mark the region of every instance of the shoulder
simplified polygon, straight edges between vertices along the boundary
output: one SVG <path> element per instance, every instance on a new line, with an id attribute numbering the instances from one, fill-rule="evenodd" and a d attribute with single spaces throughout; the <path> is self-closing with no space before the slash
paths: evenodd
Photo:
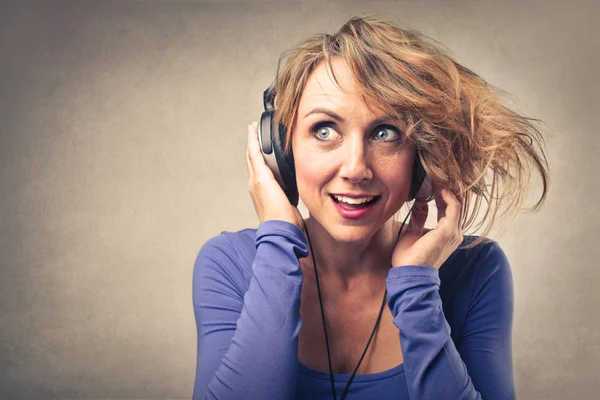
<path id="1" fill-rule="evenodd" d="M 447 279 L 456 274 L 464 275 L 466 274 L 475 277 L 489 277 L 495 274 L 504 273 L 511 270 L 506 254 L 497 241 L 485 237 L 482 242 L 469 249 L 465 249 L 464 247 L 476 241 L 479 237 L 471 235 L 466 235 L 461 244 L 440 268 L 440 274 L 444 273 Z"/>
<path id="2" fill-rule="evenodd" d="M 497 241 L 487 238 L 482 242 L 469 249 L 462 248 L 476 240 L 477 236 L 468 235 L 464 237 L 461 244 L 442 266 L 439 271 L 441 284 L 440 289 L 441 295 L 448 301 L 459 301 L 465 303 L 469 303 L 486 291 L 484 289 L 492 283 L 504 286 L 508 292 L 512 290 L 512 275 L 509 261 L 504 251 Z"/>
<path id="3" fill-rule="evenodd" d="M 442 300 L 446 317 L 453 330 L 452 337 L 456 340 L 461 336 L 468 316 L 474 309 L 501 307 L 506 310 L 511 310 L 513 301 L 513 285 L 510 264 L 504 251 L 498 242 L 487 238 L 481 243 L 470 249 L 460 248 L 475 241 L 478 237 L 470 235 L 464 237 L 461 244 L 442 266 L 439 271 L 440 283 L 439 293 Z"/>
<path id="4" fill-rule="evenodd" d="M 261 243 L 270 243 L 263 246 L 264 250 L 263 256 L 267 257 L 284 256 L 295 258 L 302 258 L 308 255 L 306 239 L 302 230 L 292 223 L 280 220 L 269 220 L 261 223 L 258 228 L 247 228 L 236 231 L 224 231 L 206 241 L 202 246 L 196 259 L 194 273 L 206 270 L 224 273 L 229 275 L 236 274 L 243 277 L 248 284 L 253 274 L 252 266 L 256 257 L 257 249 Z"/>
<path id="5" fill-rule="evenodd" d="M 471 295 L 471 302 L 480 301 L 498 301 L 502 299 L 512 302 L 513 294 L 513 279 L 510 264 L 506 254 L 498 242 L 492 240 L 483 245 L 472 267 L 475 271 L 475 275 L 473 291 Z"/>
<path id="6" fill-rule="evenodd" d="M 248 289 L 250 281 L 253 275 L 253 266 L 259 244 L 269 242 L 264 248 L 263 256 L 270 258 L 284 254 L 289 257 L 293 254 L 293 258 L 306 257 L 308 252 L 303 232 L 295 225 L 285 221 L 275 220 L 264 221 L 258 228 L 247 228 L 236 231 L 223 231 L 219 234 L 207 240 L 202 246 L 196 258 L 193 275 L 194 288 L 202 283 L 215 282 L 227 282 L 228 286 L 234 285 L 239 292 L 244 293 Z M 282 249 L 283 253 L 277 251 L 273 249 Z"/>
<path id="7" fill-rule="evenodd" d="M 256 255 L 256 249 L 260 243 L 269 242 L 294 252 L 297 257 L 306 257 L 308 253 L 305 237 L 301 229 L 289 222 L 278 220 L 263 221 L 258 228 L 247 228 L 236 231 L 223 231 L 218 235 L 211 238 L 204 243 L 199 251 L 196 263 L 208 258 L 237 264 L 243 268 L 244 273 L 251 271 L 251 266 Z"/>
<path id="8" fill-rule="evenodd" d="M 476 277 L 476 284 L 480 286 L 484 285 L 490 279 L 505 279 L 510 278 L 512 280 L 510 265 L 506 254 L 497 241 L 491 239 L 485 238 L 483 242 L 479 244 L 472 249 L 463 249 L 464 254 L 463 256 L 467 261 L 469 266 L 473 271 L 473 273 Z M 469 236 L 462 241 L 464 245 L 474 242 L 478 238 L 475 236 Z"/>
<path id="9" fill-rule="evenodd" d="M 217 250 L 228 254 L 232 258 L 239 259 L 243 259 L 245 254 L 249 251 L 252 252 L 257 229 L 253 228 L 246 228 L 235 231 L 223 231 L 218 235 L 211 238 L 205 242 L 201 249 L 201 253 L 205 247 L 211 251 Z"/>
<path id="10" fill-rule="evenodd" d="M 228 282 L 236 287 L 239 291 L 244 292 L 246 290 L 252 275 L 251 267 L 255 252 L 254 244 L 254 240 L 256 233 L 256 229 L 247 228 L 236 231 L 223 231 L 219 234 L 212 237 L 205 241 L 201 246 L 196 257 L 193 270 L 193 278 L 194 290 L 203 282 Z"/>

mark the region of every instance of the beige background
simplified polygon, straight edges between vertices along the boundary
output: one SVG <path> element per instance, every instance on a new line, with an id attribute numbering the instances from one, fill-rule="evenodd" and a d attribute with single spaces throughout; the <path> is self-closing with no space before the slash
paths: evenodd
<path id="1" fill-rule="evenodd" d="M 0 12 L 0 399 L 84 398 L 191 398 L 196 358 L 196 334 L 191 297 L 192 268 L 198 250 L 207 239 L 221 232 L 257 226 L 258 220 L 248 193 L 245 161 L 246 125 L 260 117 L 263 91 L 273 78 L 279 54 L 313 32 L 332 32 L 353 15 L 378 14 L 404 26 L 419 29 L 446 44 L 458 61 L 514 95 L 514 103 L 522 113 L 544 120 L 553 185 L 546 206 L 538 214 L 522 214 L 497 237 L 511 262 L 515 281 L 514 371 L 519 399 L 594 399 L 600 391 L 599 248 L 599 192 L 598 79 L 600 39 L 600 2 L 586 1 L 255 2 L 83 2 L 1 2 Z M 529 206 L 539 193 L 539 180 L 533 179 Z"/>

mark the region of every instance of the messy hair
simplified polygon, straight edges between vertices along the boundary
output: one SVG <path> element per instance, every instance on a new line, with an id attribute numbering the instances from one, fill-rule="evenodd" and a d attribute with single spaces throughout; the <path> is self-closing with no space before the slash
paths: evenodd
<path id="1" fill-rule="evenodd" d="M 544 203 L 549 187 L 549 168 L 543 148 L 544 142 L 541 132 L 532 122 L 540 120 L 523 116 L 504 105 L 501 99 L 507 93 L 487 82 L 475 73 L 456 62 L 442 44 L 416 30 L 400 28 L 378 18 L 368 16 L 351 18 L 333 35 L 323 33 L 310 37 L 282 54 L 277 65 L 277 76 L 272 86 L 275 96 L 274 124 L 282 123 L 287 129 L 285 144 L 286 153 L 290 151 L 292 133 L 302 92 L 310 75 L 321 62 L 325 61 L 337 85 L 341 89 L 331 64 L 331 57 L 341 57 L 347 64 L 356 80 L 363 101 L 397 119 L 406 127 L 405 135 L 423 166 L 434 182 L 434 195 L 438 195 L 440 186 L 447 188 L 464 199 L 460 224 L 463 232 L 473 226 L 483 200 L 487 202 L 487 210 L 476 229 L 488 222 L 482 235 L 463 248 L 472 248 L 482 242 L 500 217 L 517 215 L 531 179 L 531 165 L 540 173 L 543 187 L 539 201 L 527 211 L 535 211 Z M 499 206 L 504 206 L 504 212 L 498 215 Z"/>

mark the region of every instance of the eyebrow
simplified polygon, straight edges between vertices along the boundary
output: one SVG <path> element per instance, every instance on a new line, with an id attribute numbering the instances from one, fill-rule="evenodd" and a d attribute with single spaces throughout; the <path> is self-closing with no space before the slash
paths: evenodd
<path id="1" fill-rule="evenodd" d="M 319 113 L 327 115 L 332 118 L 340 122 L 341 124 L 345 122 L 344 118 L 340 116 L 332 111 L 324 108 L 315 108 L 307 113 L 304 117 L 305 118 L 312 114 L 316 114 Z M 394 121 L 394 118 L 390 116 L 384 116 L 376 119 L 371 122 L 370 126 L 375 126 L 381 123 L 385 122 Z"/>

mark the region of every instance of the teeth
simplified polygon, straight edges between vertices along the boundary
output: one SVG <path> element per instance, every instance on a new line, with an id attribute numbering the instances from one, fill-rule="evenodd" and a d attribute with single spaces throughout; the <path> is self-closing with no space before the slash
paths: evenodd
<path id="1" fill-rule="evenodd" d="M 333 195 L 338 201 L 342 201 L 349 204 L 361 204 L 370 201 L 374 198 L 373 196 L 369 197 L 359 198 L 352 198 L 343 196 Z"/>

